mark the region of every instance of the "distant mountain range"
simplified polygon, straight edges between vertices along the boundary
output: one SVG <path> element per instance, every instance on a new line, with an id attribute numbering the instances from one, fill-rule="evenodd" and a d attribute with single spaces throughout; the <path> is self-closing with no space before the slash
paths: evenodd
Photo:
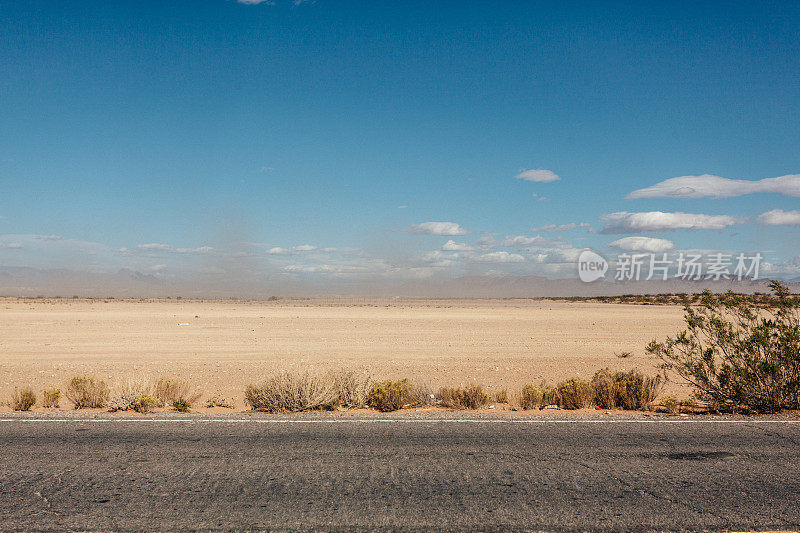
<path id="1" fill-rule="evenodd" d="M 45 270 L 23 267 L 0 267 L 0 296 L 33 296 L 138 297 L 162 297 L 173 296 L 215 298 L 236 297 L 263 299 L 273 295 L 288 297 L 396 297 L 419 298 L 519 298 L 585 296 L 614 296 L 626 294 L 694 293 L 708 288 L 715 292 L 733 291 L 742 293 L 769 292 L 767 279 L 739 281 L 686 281 L 678 279 L 663 281 L 635 281 L 620 283 L 601 280 L 591 283 L 584 283 L 576 279 L 552 279 L 536 276 L 516 276 L 500 277 L 474 276 L 445 280 L 428 280 L 393 284 L 308 285 L 300 282 L 239 281 L 235 279 L 219 278 L 180 282 L 167 280 L 154 275 L 123 269 L 113 273 L 95 273 L 58 269 Z M 788 282 L 793 292 L 800 292 L 800 278 Z"/>

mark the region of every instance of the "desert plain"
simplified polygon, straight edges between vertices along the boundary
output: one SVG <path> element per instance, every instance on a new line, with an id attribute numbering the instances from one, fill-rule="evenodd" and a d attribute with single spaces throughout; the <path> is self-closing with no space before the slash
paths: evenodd
<path id="1" fill-rule="evenodd" d="M 304 369 L 323 370 L 344 368 L 367 372 L 377 379 L 404 378 L 433 387 L 480 383 L 490 391 L 506 389 L 512 394 L 525 383 L 544 379 L 554 383 L 573 376 L 589 378 L 601 367 L 624 370 L 635 368 L 655 374 L 658 361 L 643 350 L 648 341 L 676 333 L 682 326 L 682 308 L 670 305 L 654 306 L 523 299 L 505 300 L 388 300 L 328 299 L 261 301 L 229 300 L 130 299 L 0 298 L 0 399 L 6 399 L 16 386 L 30 386 L 38 391 L 46 387 L 62 387 L 72 375 L 93 375 L 113 384 L 129 378 L 177 377 L 189 381 L 205 399 L 213 394 L 233 398 L 242 409 L 244 387 L 278 370 Z M 688 396 L 690 389 L 672 380 L 663 391 Z M 69 409 L 69 402 L 62 399 L 62 409 Z M 630 357 L 617 356 L 630 351 Z"/>

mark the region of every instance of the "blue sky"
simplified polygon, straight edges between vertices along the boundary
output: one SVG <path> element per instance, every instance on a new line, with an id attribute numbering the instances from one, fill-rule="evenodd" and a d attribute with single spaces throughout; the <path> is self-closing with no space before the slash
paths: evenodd
<path id="1" fill-rule="evenodd" d="M 246 3 L 229 0 L 150 2 L 50 1 L 0 2 L 0 265 L 109 272 L 125 267 L 176 280 L 196 275 L 312 278 L 321 284 L 331 277 L 397 280 L 491 274 L 574 277 L 576 253 L 588 247 L 610 257 L 621 251 L 724 250 L 734 252 L 764 251 L 776 276 L 797 277 L 800 267 L 800 4 L 736 2 L 615 3 L 611 2 L 334 2 L 329 0 Z M 674 181 L 652 190 L 661 181 L 686 176 L 717 176 Z"/>

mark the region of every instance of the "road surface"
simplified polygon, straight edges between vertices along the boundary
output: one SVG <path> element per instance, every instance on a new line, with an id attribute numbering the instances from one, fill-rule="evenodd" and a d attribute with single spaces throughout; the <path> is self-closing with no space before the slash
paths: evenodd
<path id="1" fill-rule="evenodd" d="M 22 418 L 5 414 L 0 422 L 0 530 L 62 529 L 85 530 L 309 528 L 322 529 L 474 529 L 599 530 L 797 529 L 800 524 L 800 423 L 793 421 L 634 420 L 610 422 L 595 420 L 475 418 L 468 415 L 415 418 L 348 417 L 326 418 L 225 417 L 87 418 Z"/>

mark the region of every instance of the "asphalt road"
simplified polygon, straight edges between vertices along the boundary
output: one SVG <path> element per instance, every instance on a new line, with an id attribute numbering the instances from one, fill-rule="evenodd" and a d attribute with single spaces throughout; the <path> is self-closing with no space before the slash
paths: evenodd
<path id="1" fill-rule="evenodd" d="M 48 422 L 14 419 L 0 421 L 0 530 L 67 529 L 75 530 L 278 529 L 325 529 L 600 530 L 797 529 L 800 521 L 800 424 L 796 422 L 650 422 L 548 421 L 544 422 L 470 421 L 462 417 L 458 421 L 406 419 L 399 421 L 325 419 L 261 422 L 193 418 L 189 421 L 129 419 L 125 421 L 74 419 Z"/>

